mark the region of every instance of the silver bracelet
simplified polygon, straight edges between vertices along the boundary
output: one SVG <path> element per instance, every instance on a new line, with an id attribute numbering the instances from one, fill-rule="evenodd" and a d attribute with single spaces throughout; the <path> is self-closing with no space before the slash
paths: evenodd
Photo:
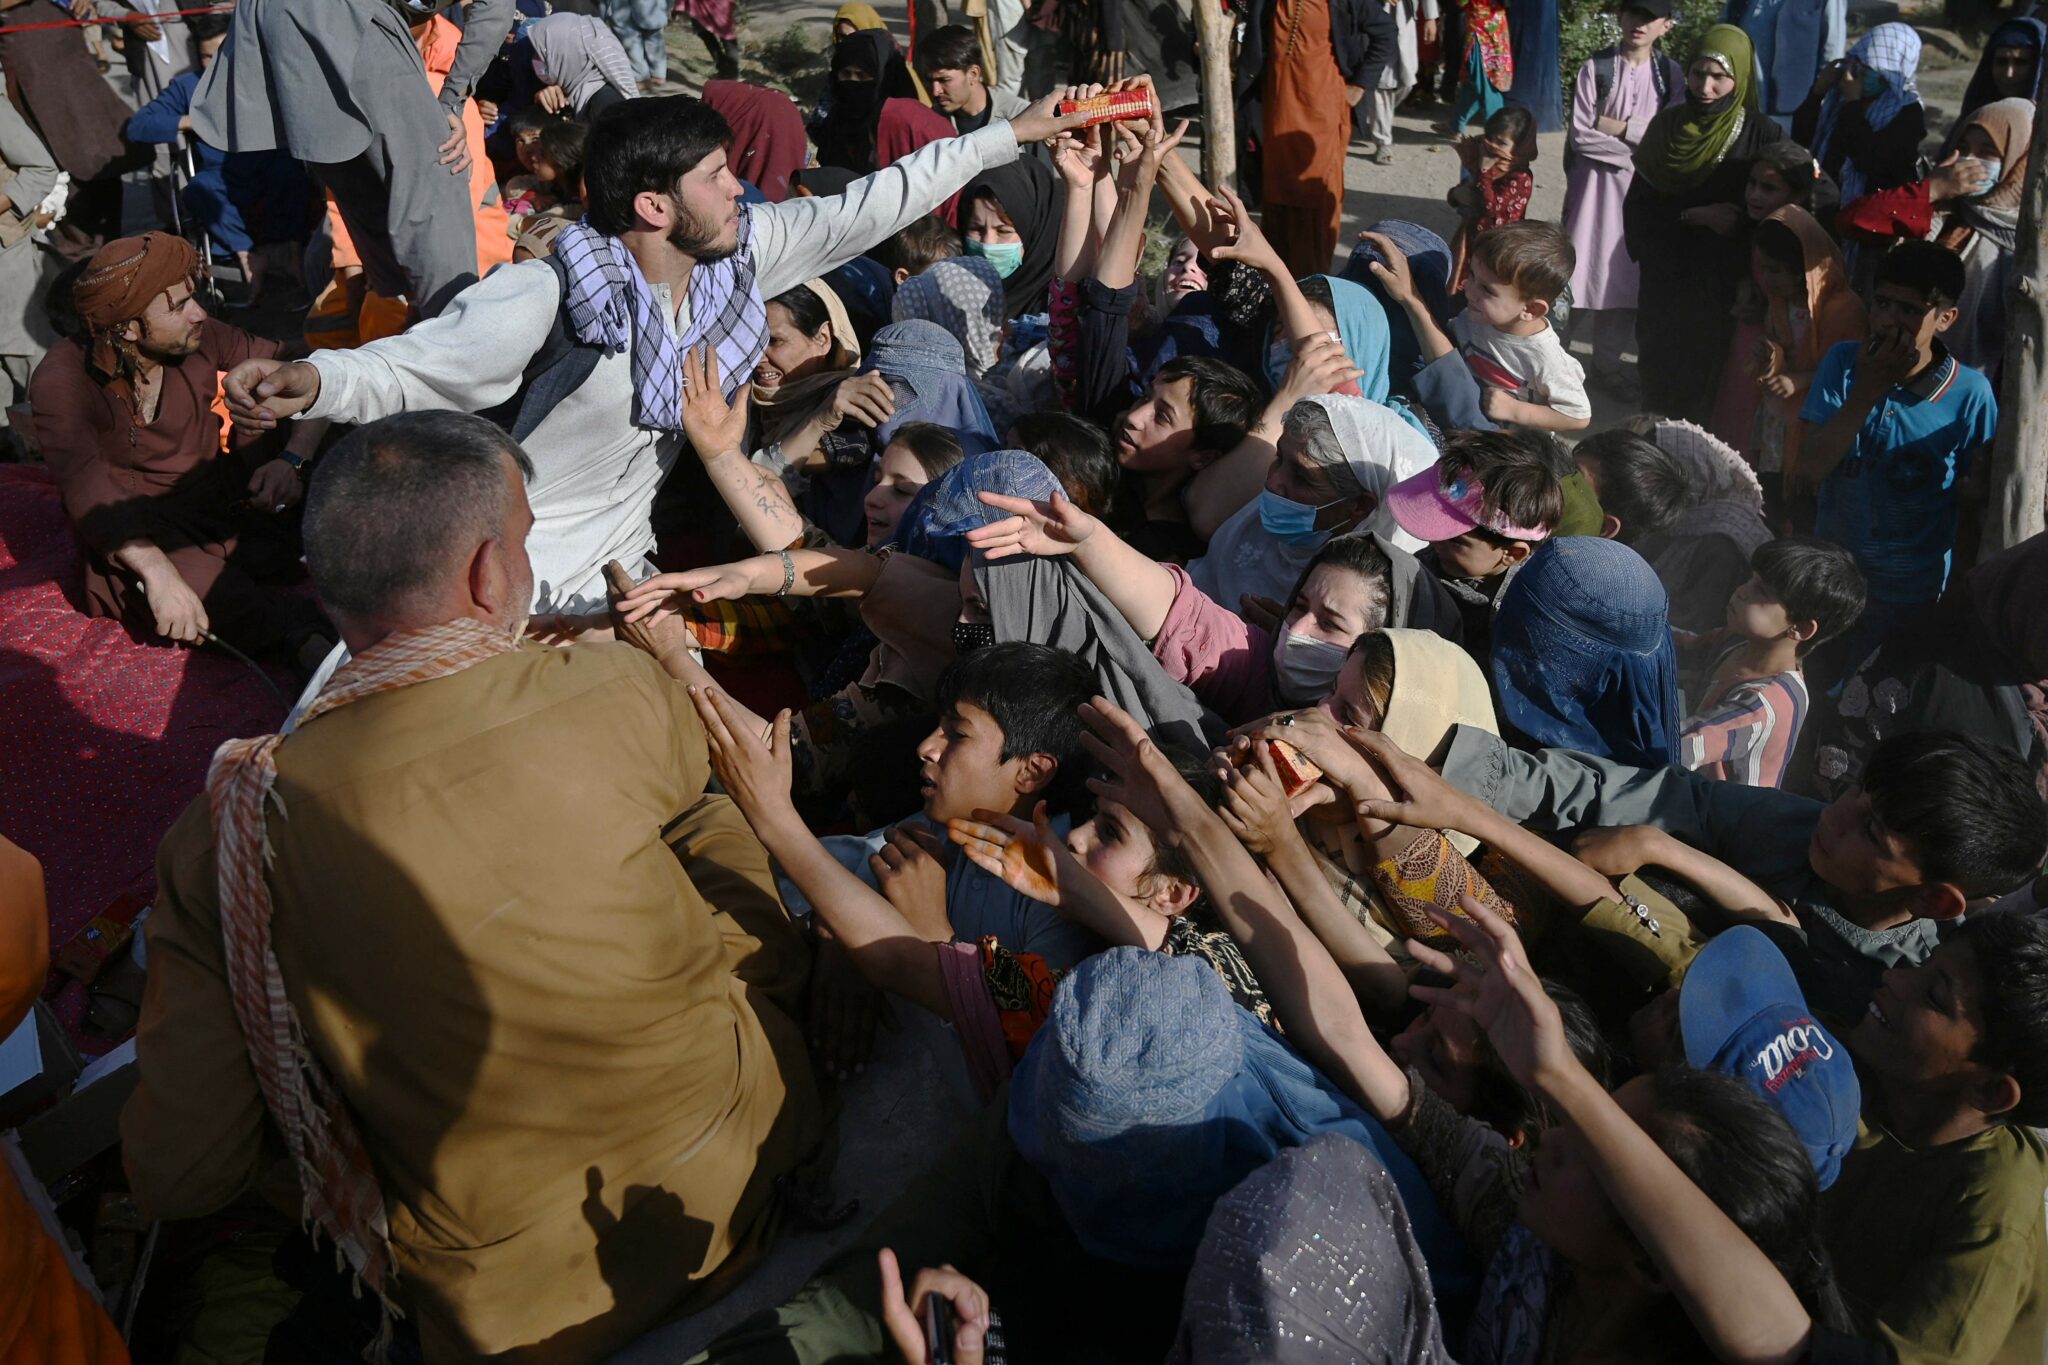
<path id="1" fill-rule="evenodd" d="M 779 597 L 787 597 L 794 583 L 796 574 L 793 558 L 787 549 L 777 550 L 782 563 L 784 576 L 782 585 L 775 595 Z"/>

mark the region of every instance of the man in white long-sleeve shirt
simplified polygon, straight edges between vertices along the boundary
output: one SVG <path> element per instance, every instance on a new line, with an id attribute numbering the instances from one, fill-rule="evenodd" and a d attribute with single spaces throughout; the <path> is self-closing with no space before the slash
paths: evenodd
<path id="1" fill-rule="evenodd" d="M 714 334 L 707 301 L 732 316 L 844 263 L 934 209 L 983 171 L 1015 160 L 1019 144 L 1045 140 L 1082 122 L 1052 117 L 1050 97 L 1015 119 L 929 145 L 834 196 L 751 206 L 742 225 L 739 184 L 727 168 L 725 148 L 732 134 L 722 118 L 694 98 L 628 101 L 603 115 L 591 132 L 585 174 L 592 248 L 614 241 L 657 305 L 650 311 L 670 333 L 659 352 L 670 360 L 720 335 L 744 348 L 749 326 Z M 655 541 L 649 515 L 657 488 L 684 446 L 680 425 L 647 425 L 651 411 L 680 391 L 680 374 L 650 372 L 651 346 L 636 316 L 631 343 L 605 350 L 582 380 L 529 429 L 513 426 L 536 469 L 528 490 L 536 520 L 528 544 L 535 574 L 535 614 L 591 615 L 607 608 L 602 566 L 614 557 L 644 577 Z M 229 372 L 226 390 L 239 422 L 262 427 L 294 415 L 360 423 L 423 407 L 491 413 L 533 391 L 529 367 L 549 342 L 565 295 L 562 274 L 545 260 L 504 266 L 458 295 L 440 316 L 355 350 L 330 350 L 298 363 L 253 362 Z M 722 363 L 727 395 L 751 373 L 752 360 L 742 372 Z M 574 317 L 577 286 L 571 276 L 569 317 Z"/>

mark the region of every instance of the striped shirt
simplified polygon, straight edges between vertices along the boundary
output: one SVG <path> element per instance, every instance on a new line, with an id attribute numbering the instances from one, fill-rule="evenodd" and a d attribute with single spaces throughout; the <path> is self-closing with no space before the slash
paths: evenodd
<path id="1" fill-rule="evenodd" d="M 1739 680 L 1685 721 L 1680 738 L 1680 764 L 1716 780 L 1773 788 L 1780 786 L 1808 708 L 1808 691 L 1801 671 L 1796 669 L 1767 678 Z"/>

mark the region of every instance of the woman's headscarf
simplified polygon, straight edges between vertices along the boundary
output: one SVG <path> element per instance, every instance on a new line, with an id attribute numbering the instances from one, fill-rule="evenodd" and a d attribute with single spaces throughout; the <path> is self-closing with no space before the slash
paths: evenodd
<path id="1" fill-rule="evenodd" d="M 875 430 L 877 449 L 887 444 L 899 427 L 910 422 L 931 422 L 951 430 L 969 455 L 994 449 L 999 437 L 974 384 L 967 378 L 964 355 L 959 340 L 934 323 L 916 319 L 890 324 L 877 332 L 862 371 L 878 372 L 909 387 L 913 400 L 906 403 L 898 393 L 895 413 Z"/>
<path id="2" fill-rule="evenodd" d="M 1883 23 L 1864 35 L 1851 50 L 1848 56 L 1883 78 L 1883 90 L 1873 99 L 1865 100 L 1864 121 L 1873 132 L 1882 130 L 1910 105 L 1920 102 L 1916 77 L 1922 42 L 1916 30 L 1902 22 Z M 1813 156 L 1825 163 L 1829 146 L 1842 115 L 1842 100 L 1837 90 L 1830 89 L 1822 101 L 1814 135 Z M 1868 191 L 1867 177 L 1853 159 L 1843 159 L 1837 176 L 1843 203 L 1862 197 Z"/>
<path id="3" fill-rule="evenodd" d="M 820 165 L 841 166 L 865 175 L 876 169 L 875 155 L 878 123 L 886 101 L 897 98 L 919 98 L 907 65 L 887 30 L 861 30 L 838 41 L 833 54 L 829 85 L 831 98 L 829 110 L 814 129 Z M 838 72 L 851 68 L 869 74 L 866 80 L 840 79 Z"/>
<path id="4" fill-rule="evenodd" d="M 940 260 L 921 273 L 907 278 L 898 288 L 893 301 L 894 320 L 921 319 L 938 325 L 961 341 L 968 377 L 981 380 L 998 360 L 1005 321 L 1003 283 L 994 266 L 983 257 L 963 256 Z"/>
<path id="5" fill-rule="evenodd" d="M 1394 1177 L 1366 1147 L 1334 1133 L 1282 1152 L 1215 1204 L 1188 1277 L 1179 1332 L 1166 1365 L 1326 1365 L 1334 1360 L 1370 1361 L 1377 1365 L 1453 1365 L 1444 1345 L 1428 1266 Z"/>
<path id="6" fill-rule="evenodd" d="M 1505 592 L 1493 628 L 1491 670 L 1502 718 L 1512 737 L 1527 746 L 1564 748 L 1636 766 L 1656 768 L 1676 763 L 1681 722 L 1675 651 L 1669 629 L 1669 596 L 1648 563 L 1630 547 L 1598 537 L 1564 537 L 1548 541 L 1526 561 Z"/>
<path id="7" fill-rule="evenodd" d="M 969 222 L 970 204 L 984 194 L 993 197 L 1014 224 L 1023 245 L 1023 259 L 1018 269 L 1004 280 L 1006 316 L 1015 318 L 1047 310 L 1047 288 L 1053 275 L 1059 225 L 1064 203 L 1064 184 L 1044 161 L 1034 158 L 1025 158 L 986 171 L 963 188 L 959 201 L 960 225 L 964 233 Z"/>
<path id="8" fill-rule="evenodd" d="M 1838 342 L 1862 339 L 1866 322 L 1864 304 L 1850 282 L 1848 268 L 1837 243 L 1808 211 L 1788 204 L 1772 213 L 1765 221 L 1780 222 L 1794 234 L 1801 247 L 1808 323 L 1803 327 L 1794 327 L 1789 302 L 1765 296 L 1766 334 L 1786 345 L 1788 370 L 1809 373 L 1817 369 L 1821 358 Z M 1783 466 L 1787 471 L 1795 468 L 1806 424 L 1793 419 L 1785 424 Z M 1796 417 L 1797 399 L 1785 401 L 1785 412 Z M 1744 527 L 1758 519 L 1743 518 Z"/>
<path id="9" fill-rule="evenodd" d="M 1991 69 L 1996 53 L 2000 48 L 2024 48 L 2034 52 L 2034 78 L 2025 97 L 2038 100 L 2042 86 L 2042 53 L 2048 49 L 2048 24 L 2039 18 L 2029 17 L 2009 20 L 2000 25 L 1986 42 L 1982 56 L 1964 95 L 1956 128 L 1958 134 L 1971 113 L 2001 98 Z M 1956 134 L 1951 134 L 1948 146 L 1953 147 Z"/>
<path id="10" fill-rule="evenodd" d="M 1342 346 L 1362 374 L 1356 383 L 1360 397 L 1384 404 L 1389 396 L 1390 330 L 1387 311 L 1371 290 L 1353 280 L 1327 275 L 1309 277 L 1328 288 Z M 1270 386 L 1277 390 L 1285 380 L 1286 364 L 1276 365 L 1276 349 L 1270 342 L 1284 339 L 1277 318 L 1270 333 L 1264 372 Z"/>
<path id="11" fill-rule="evenodd" d="M 1433 631 L 1395 628 L 1381 631 L 1392 647 L 1395 661 L 1394 676 L 1386 712 L 1379 729 L 1405 752 L 1426 761 L 1436 761 L 1457 725 L 1471 726 L 1492 735 L 1498 733 L 1492 698 L 1485 676 L 1467 650 Z M 1455 846 L 1469 855 L 1478 845 L 1461 832 L 1446 832 Z"/>
<path id="12" fill-rule="evenodd" d="M 801 113 L 786 93 L 738 81 L 710 80 L 704 86 L 702 101 L 725 118 L 734 134 L 727 150 L 731 174 L 756 186 L 768 202 L 781 202 L 791 195 L 791 177 L 808 160 L 809 144 Z"/>
<path id="13" fill-rule="evenodd" d="M 840 22 L 851 22 L 857 31 L 887 30 L 887 24 L 871 5 L 855 0 L 844 4 L 835 12 L 833 26 L 834 30 Z"/>
<path id="14" fill-rule="evenodd" d="M 1977 126 L 1983 128 L 2000 150 L 2001 170 L 1999 179 L 1987 193 L 1977 198 L 1961 201 L 1954 214 L 1958 217 L 1982 216 L 1981 211 L 2002 211 L 2016 215 L 2023 195 L 2026 170 L 2028 165 L 2035 112 L 2033 101 L 2014 97 L 1992 102 L 1977 110 L 1964 121 L 1962 127 Z M 2006 242 L 2005 249 L 2010 250 L 2012 243 Z"/>
<path id="15" fill-rule="evenodd" d="M 1369 227 L 1367 231 L 1389 237 L 1407 259 L 1416 290 L 1430 316 L 1448 333 L 1451 249 L 1439 235 L 1419 225 L 1401 220 L 1384 220 Z M 1343 278 L 1365 286 L 1380 303 L 1389 333 L 1389 382 L 1397 392 L 1404 388 L 1425 363 L 1405 309 L 1389 300 L 1379 279 L 1369 268 L 1374 263 L 1386 264 L 1375 244 L 1362 239 L 1354 248 L 1343 272 Z"/>
<path id="16" fill-rule="evenodd" d="M 627 98 L 638 98 L 641 92 L 622 46 L 604 21 L 587 15 L 555 14 L 531 24 L 525 32 L 534 50 L 536 73 L 545 84 L 561 86 L 572 109 L 580 113 L 592 97 L 608 83 Z"/>
<path id="17" fill-rule="evenodd" d="M 140 422 L 140 408 L 133 386 L 138 364 L 136 344 L 120 334 L 126 323 L 140 320 L 154 300 L 180 283 L 194 280 L 199 264 L 196 250 L 184 237 L 155 231 L 116 240 L 99 249 L 72 287 L 73 304 L 87 333 L 87 355 L 91 368 Z"/>
<path id="18" fill-rule="evenodd" d="M 1336 491 L 1345 497 L 1371 492 L 1381 503 L 1356 530 L 1378 534 L 1382 542 L 1412 555 L 1423 543 L 1399 528 L 1386 505 L 1385 494 L 1394 483 L 1432 466 L 1439 455 L 1434 444 L 1399 411 L 1366 399 L 1328 393 L 1307 400 L 1323 410 L 1335 436 L 1341 460 L 1323 465 Z M 1188 566 L 1193 581 L 1207 595 L 1235 610 L 1241 594 L 1250 593 L 1284 601 L 1329 534 L 1297 543 L 1281 542 L 1265 531 L 1256 499 L 1219 526 L 1204 555 Z M 1310 449 L 1306 457 L 1315 462 L 1328 452 Z"/>
<path id="19" fill-rule="evenodd" d="M 1045 1177 L 1070 1228 L 1087 1253 L 1128 1267 L 1167 1268 L 1190 1264 L 1215 1203 L 1254 1169 L 1326 1132 L 1369 1148 L 1389 1172 L 1408 1211 L 1436 1293 L 1452 1298 L 1470 1288 L 1470 1256 L 1450 1228 L 1419 1169 L 1381 1127 L 1248 1012 L 1236 1006 L 1216 970 L 1200 959 L 1117 946 L 1085 960 L 1058 984 L 1051 1012 L 1013 1074 L 1007 1109 L 1008 1132 L 1024 1160 Z"/>
<path id="20" fill-rule="evenodd" d="M 1732 92 L 1709 105 L 1696 100 L 1689 91 L 1685 100 L 1654 115 L 1634 155 L 1634 167 L 1652 188 L 1664 193 L 1679 193 L 1699 185 L 1723 160 L 1750 118 L 1759 117 L 1754 80 L 1754 55 L 1751 40 L 1741 28 L 1724 23 L 1706 30 L 1691 60 L 1713 59 L 1735 80 Z"/>

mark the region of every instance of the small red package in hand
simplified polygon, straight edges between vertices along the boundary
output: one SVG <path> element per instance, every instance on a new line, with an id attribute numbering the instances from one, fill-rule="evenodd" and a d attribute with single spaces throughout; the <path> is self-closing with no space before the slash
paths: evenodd
<path id="1" fill-rule="evenodd" d="M 1152 117 L 1155 111 L 1151 90 L 1140 88 L 1107 93 L 1084 99 L 1062 99 L 1055 110 L 1060 118 L 1080 113 L 1087 116 L 1083 128 L 1117 120 L 1137 120 Z"/>
<path id="2" fill-rule="evenodd" d="M 1279 775 L 1282 779 L 1285 795 L 1290 798 L 1323 777 L 1323 770 L 1294 747 L 1282 740 L 1269 740 L 1269 749 Z"/>

